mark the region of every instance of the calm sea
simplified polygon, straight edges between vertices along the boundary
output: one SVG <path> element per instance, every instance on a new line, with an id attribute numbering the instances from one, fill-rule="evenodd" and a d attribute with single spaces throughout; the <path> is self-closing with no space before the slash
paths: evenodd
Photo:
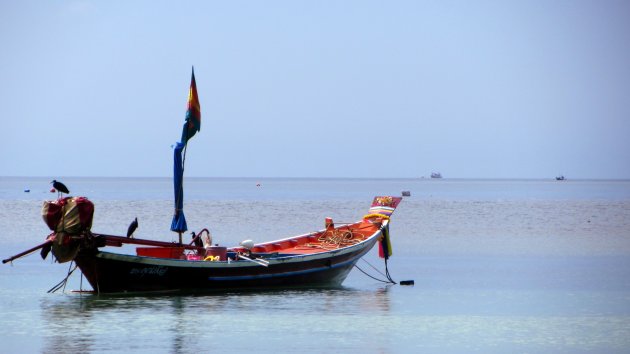
<path id="1" fill-rule="evenodd" d="M 0 353 L 60 352 L 67 353 L 105 352 L 174 353 L 212 352 L 249 353 L 295 352 L 332 353 L 630 353 L 630 181 L 474 180 L 388 179 L 286 179 L 190 178 L 185 180 L 185 210 L 190 230 L 211 229 L 215 242 L 231 246 L 246 238 L 261 241 L 322 229 L 325 216 L 342 223 L 361 219 L 375 195 L 400 195 L 402 191 L 410 191 L 392 218 L 391 230 L 394 254 L 388 266 L 394 280 L 415 280 L 415 286 L 385 285 L 354 270 L 340 289 L 237 292 L 199 296 L 100 296 L 72 293 L 80 288 L 90 289 L 77 270 L 71 277 L 64 292 L 45 293 L 66 276 L 69 264 L 56 264 L 40 258 L 38 252 L 0 267 Z M 171 180 L 166 178 L 63 178 L 73 195 L 85 195 L 95 203 L 94 232 L 123 235 L 132 219 L 137 216 L 140 224 L 135 237 L 174 241 L 177 235 L 169 231 L 173 208 Z M 0 255 L 3 259 L 42 242 L 49 232 L 40 216 L 42 201 L 56 197 L 50 193 L 50 178 L 0 178 Z M 357 265 L 377 278 L 384 269 L 375 249 Z M 119 252 L 134 253 L 134 247 L 122 247 Z"/>

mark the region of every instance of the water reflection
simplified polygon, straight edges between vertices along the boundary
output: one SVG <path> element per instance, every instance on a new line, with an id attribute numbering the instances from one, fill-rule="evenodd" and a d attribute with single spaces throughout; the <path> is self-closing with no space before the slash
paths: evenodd
<path id="1" fill-rule="evenodd" d="M 207 349 L 209 344 L 237 344 L 255 350 L 255 342 L 241 343 L 242 337 L 248 338 L 254 333 L 264 333 L 267 341 L 282 343 L 281 334 L 293 331 L 304 324 L 316 328 L 326 328 L 330 331 L 344 331 L 332 320 L 349 316 L 378 317 L 391 311 L 389 287 L 368 290 L 347 288 L 327 289 L 303 289 L 245 292 L 231 292 L 219 294 L 157 296 L 107 296 L 67 294 L 41 297 L 40 304 L 44 333 L 44 352 L 62 351 L 72 353 L 102 351 L 117 351 L 135 348 L 141 351 L 196 352 Z M 310 336 L 310 330 L 301 329 L 299 333 L 304 336 Z"/>
<path id="2" fill-rule="evenodd" d="M 83 324 L 90 321 L 91 311 L 85 311 L 85 302 L 81 300 L 77 301 L 71 298 L 60 298 L 57 296 L 43 297 L 41 301 L 41 310 L 42 320 L 45 324 L 44 327 L 44 337 L 48 339 L 44 343 L 44 352 L 55 352 L 80 353 L 92 351 L 95 340 L 93 334 L 86 331 L 81 331 Z"/>
<path id="3" fill-rule="evenodd" d="M 173 325 L 169 332 L 173 334 L 173 338 L 170 353 L 182 353 L 185 348 L 186 340 L 186 335 L 182 334 L 186 332 L 186 323 L 185 319 L 183 315 L 185 312 L 185 301 L 180 297 L 170 297 L 170 305 L 173 319 Z"/>

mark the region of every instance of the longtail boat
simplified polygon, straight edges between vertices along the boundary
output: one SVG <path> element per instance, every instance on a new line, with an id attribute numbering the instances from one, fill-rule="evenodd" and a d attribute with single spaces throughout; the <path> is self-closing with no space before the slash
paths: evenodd
<path id="1" fill-rule="evenodd" d="M 254 244 L 247 240 L 234 247 L 184 245 L 92 233 L 78 239 L 79 249 L 73 259 L 96 292 L 101 293 L 165 291 L 181 291 L 185 292 L 245 288 L 291 287 L 296 286 L 319 287 L 340 286 L 357 261 L 379 242 L 387 249 L 389 217 L 385 214 L 371 212 L 364 219 L 353 224 L 336 226 L 330 218 L 325 229 L 297 236 Z M 137 243 L 136 255 L 114 253 L 101 250 L 105 246 L 120 246 L 125 243 Z M 374 209 L 393 209 L 400 199 L 392 197 L 376 197 Z M 196 237 L 205 238 L 209 234 L 202 232 Z"/>
<path id="2" fill-rule="evenodd" d="M 358 260 L 378 243 L 381 257 L 387 260 L 391 253 L 389 234 L 390 217 L 400 202 L 401 197 L 383 196 L 375 197 L 366 215 L 355 223 L 335 225 L 333 218 L 326 218 L 323 229 L 296 236 L 261 243 L 245 240 L 238 245 L 227 247 L 212 243 L 210 231 L 204 229 L 187 244 L 182 242 L 182 233 L 188 230 L 183 210 L 183 172 L 187 142 L 200 128 L 200 108 L 193 69 L 188 100 L 188 107 L 181 140 L 174 148 L 174 179 L 175 211 L 170 230 L 179 233 L 179 242 L 168 242 L 96 233 L 91 230 L 94 211 L 94 204 L 85 197 L 61 197 L 57 200 L 44 202 L 42 213 L 44 220 L 52 231 L 44 243 L 3 261 L 5 263 L 40 249 L 44 259 L 50 251 L 59 263 L 74 261 L 96 293 L 159 292 L 179 291 L 184 292 L 211 291 L 230 289 L 297 287 L 328 287 L 341 285 Z M 102 250 L 120 246 L 124 244 L 136 244 L 136 254 L 118 253 Z"/>

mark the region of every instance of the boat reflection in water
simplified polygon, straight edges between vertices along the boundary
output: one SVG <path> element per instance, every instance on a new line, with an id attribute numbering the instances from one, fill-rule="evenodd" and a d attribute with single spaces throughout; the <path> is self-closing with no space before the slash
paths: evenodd
<path id="1" fill-rule="evenodd" d="M 76 353 L 109 351 L 114 352 L 126 352 L 130 350 L 142 352 L 167 352 L 178 353 L 199 352 L 202 348 L 219 347 L 238 352 L 269 352 L 269 348 L 280 348 L 287 343 L 287 335 L 294 343 L 312 343 L 313 333 L 325 331 L 330 336 L 342 336 L 348 329 L 348 321 L 352 320 L 360 326 L 375 326 L 374 319 L 388 315 L 391 310 L 389 285 L 374 289 L 360 290 L 347 288 L 331 289 L 307 289 L 256 291 L 245 291 L 217 294 L 174 296 L 128 296 L 88 295 L 44 296 L 40 302 L 44 343 L 41 352 L 57 352 Z M 337 343 L 321 343 L 321 348 L 333 350 Z"/>

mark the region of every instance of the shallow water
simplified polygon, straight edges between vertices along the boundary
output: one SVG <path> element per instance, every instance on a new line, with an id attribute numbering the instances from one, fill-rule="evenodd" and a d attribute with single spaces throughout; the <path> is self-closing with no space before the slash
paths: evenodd
<path id="1" fill-rule="evenodd" d="M 186 179 L 185 211 L 190 229 L 210 228 L 217 243 L 232 245 L 248 237 L 260 241 L 321 229 L 327 215 L 339 222 L 357 220 L 366 212 L 374 195 L 410 191 L 393 216 L 391 230 L 394 253 L 388 268 L 395 280 L 415 279 L 415 286 L 384 285 L 354 270 L 340 289 L 262 291 L 204 295 L 111 297 L 71 293 L 69 289 L 90 288 L 75 271 L 64 293 L 45 293 L 65 276 L 69 265 L 42 261 L 37 253 L 0 267 L 1 352 L 187 352 L 212 351 L 388 353 L 431 352 L 441 353 L 496 352 L 630 352 L 630 181 L 409 180 L 308 179 Z M 140 224 L 136 237 L 173 241 L 178 236 L 169 231 L 173 205 L 169 179 L 129 179 L 65 178 L 74 195 L 87 195 L 96 205 L 93 231 L 123 235 L 129 222 L 137 216 Z M 41 242 L 49 232 L 40 216 L 41 200 L 53 198 L 45 178 L 0 178 L 0 245 L 5 258 Z M 384 271 L 375 249 L 357 264 L 368 273 L 381 277 L 370 265 Z M 132 246 L 117 251 L 134 253 Z"/>

